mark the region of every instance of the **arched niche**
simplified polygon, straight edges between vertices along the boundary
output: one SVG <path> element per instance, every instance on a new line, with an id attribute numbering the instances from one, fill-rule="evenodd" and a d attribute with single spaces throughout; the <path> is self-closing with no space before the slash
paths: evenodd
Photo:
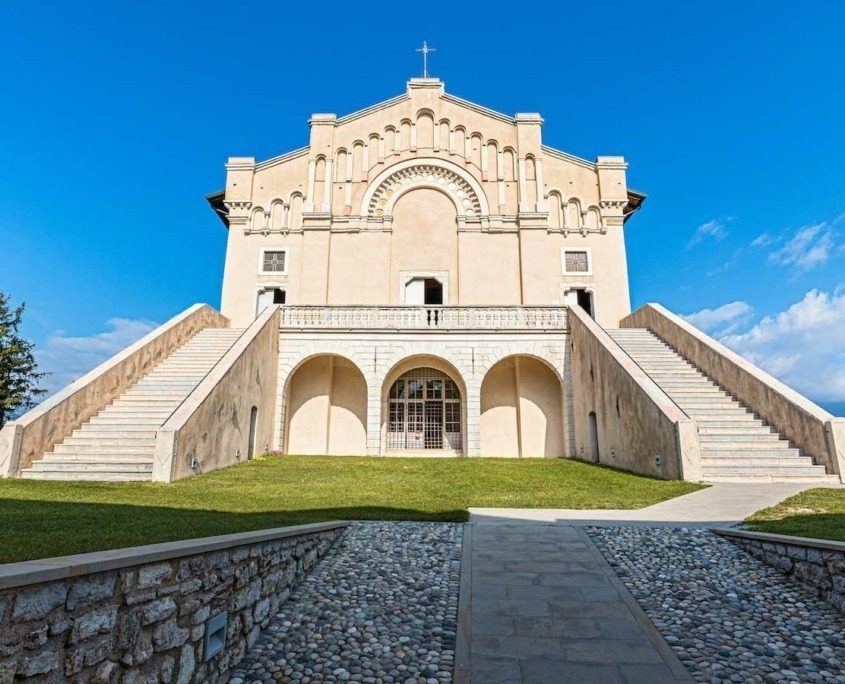
<path id="1" fill-rule="evenodd" d="M 482 381 L 480 427 L 481 453 L 485 456 L 527 457 L 559 457 L 565 455 L 562 403 L 562 384 L 559 374 L 544 360 L 528 355 L 515 355 L 504 358 L 490 368 Z"/>
<path id="2" fill-rule="evenodd" d="M 290 375 L 286 388 L 287 421 L 286 440 L 286 453 L 310 455 L 332 454 L 341 455 L 364 455 L 366 451 L 367 388 L 365 379 L 360 369 L 351 361 L 343 356 L 331 354 L 320 354 L 303 360 Z"/>

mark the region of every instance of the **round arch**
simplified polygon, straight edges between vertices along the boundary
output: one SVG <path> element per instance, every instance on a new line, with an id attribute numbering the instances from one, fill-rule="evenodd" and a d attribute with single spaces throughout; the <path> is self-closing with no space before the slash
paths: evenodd
<path id="1" fill-rule="evenodd" d="M 381 387 L 382 410 L 381 423 L 383 454 L 397 453 L 444 454 L 460 455 L 466 453 L 467 442 L 466 427 L 466 383 L 457 368 L 447 360 L 434 355 L 420 354 L 405 358 L 394 364 L 385 376 Z"/>
<path id="2" fill-rule="evenodd" d="M 480 392 L 480 427 L 481 453 L 487 456 L 536 457 L 560 457 L 565 455 L 563 403 L 563 383 L 559 372 L 546 359 L 530 354 L 511 354 L 499 359 L 487 369 L 482 380 Z"/>
<path id="3" fill-rule="evenodd" d="M 421 187 L 428 187 L 440 190 L 450 198 L 455 205 L 459 217 L 474 218 L 489 215 L 489 210 L 486 196 L 479 182 L 463 168 L 452 162 L 443 159 L 423 157 L 405 160 L 389 167 L 376 176 L 369 185 L 362 200 L 359 216 L 371 218 L 380 218 L 392 215 L 393 207 L 397 199 L 410 190 Z"/>
<path id="4" fill-rule="evenodd" d="M 365 377 L 359 366 L 347 357 L 333 353 L 315 353 L 300 360 L 290 372 L 284 384 L 285 410 L 285 453 L 315 455 L 325 454 L 362 455 L 366 453 L 367 397 L 367 385 Z"/>

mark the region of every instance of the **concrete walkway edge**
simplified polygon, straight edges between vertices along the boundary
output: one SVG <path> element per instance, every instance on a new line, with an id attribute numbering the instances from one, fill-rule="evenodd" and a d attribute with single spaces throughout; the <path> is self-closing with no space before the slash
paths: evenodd
<path id="1" fill-rule="evenodd" d="M 596 562 L 601 564 L 605 567 L 611 582 L 628 608 L 632 615 L 673 674 L 679 682 L 693 682 L 693 678 L 661 634 L 656 628 L 634 597 L 620 579 L 592 540 L 583 528 L 577 530 L 578 536 L 582 539 L 592 555 L 596 558 Z"/>
<path id="2" fill-rule="evenodd" d="M 472 570 L 472 537 L 473 525 L 465 522 L 462 546 L 462 552 L 461 571 L 459 587 L 459 597 L 455 654 L 455 662 L 453 678 L 453 684 L 469 684 L 470 680 L 471 630 L 471 609 L 472 605 L 471 592 Z"/>

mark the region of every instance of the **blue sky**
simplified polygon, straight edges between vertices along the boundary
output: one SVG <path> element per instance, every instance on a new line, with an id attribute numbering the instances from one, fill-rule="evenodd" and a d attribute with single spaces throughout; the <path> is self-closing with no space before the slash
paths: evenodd
<path id="1" fill-rule="evenodd" d="M 473 2 L 422 12 L 421 6 L 340 4 L 217 2 L 74 3 L 15 3 L 5 8 L 0 55 L 4 99 L 0 112 L 0 288 L 28 305 L 25 333 L 38 344 L 43 365 L 54 372 L 53 385 L 72 378 L 147 329 L 197 300 L 218 304 L 226 232 L 205 203 L 204 195 L 222 186 L 227 155 L 270 157 L 307 143 L 307 116 L 318 111 L 349 112 L 403 92 L 406 80 L 421 70 L 415 47 L 425 38 L 438 50 L 431 58 L 431 73 L 443 79 L 449 92 L 504 112 L 541 111 L 546 143 L 591 160 L 600 154 L 623 154 L 629 162 L 629 184 L 649 195 L 643 211 L 626 226 L 633 305 L 656 299 L 694 321 L 840 414 L 845 407 L 845 182 L 840 166 L 845 154 L 845 3 L 820 1 L 802 4 L 773 2 L 535 3 L 519 19 L 511 9 Z"/>

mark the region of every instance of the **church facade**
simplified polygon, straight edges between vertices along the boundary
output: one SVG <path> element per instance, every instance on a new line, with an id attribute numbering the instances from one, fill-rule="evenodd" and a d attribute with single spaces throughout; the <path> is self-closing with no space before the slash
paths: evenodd
<path id="1" fill-rule="evenodd" d="M 540 114 L 506 116 L 447 94 L 438 79 L 411 79 L 403 95 L 347 116 L 315 114 L 310 118 L 310 145 L 267 161 L 241 157 L 229 158 L 225 191 L 208 198 L 229 229 L 220 313 L 242 328 L 268 305 L 282 304 L 274 449 L 285 453 L 534 456 L 566 456 L 575 449 L 565 304 L 579 304 L 604 325 L 615 326 L 630 310 L 623 226 L 645 198 L 627 188 L 624 158 L 611 156 L 585 161 L 544 144 Z"/>
<path id="2" fill-rule="evenodd" d="M 403 95 L 349 115 L 313 114 L 308 146 L 272 159 L 229 158 L 224 189 L 207 197 L 228 231 L 221 309 L 197 303 L 0 430 L 0 476 L 39 479 L 171 481 L 225 467 L 265 454 L 467 457 L 571 457 L 659 477 L 695 480 L 841 482 L 845 473 L 845 424 L 656 303 L 630 309 L 624 228 L 646 198 L 627 187 L 625 160 L 615 155 L 583 160 L 544 144 L 542 118 L 534 113 L 506 116 L 448 94 L 439 79 L 411 79 Z"/>

